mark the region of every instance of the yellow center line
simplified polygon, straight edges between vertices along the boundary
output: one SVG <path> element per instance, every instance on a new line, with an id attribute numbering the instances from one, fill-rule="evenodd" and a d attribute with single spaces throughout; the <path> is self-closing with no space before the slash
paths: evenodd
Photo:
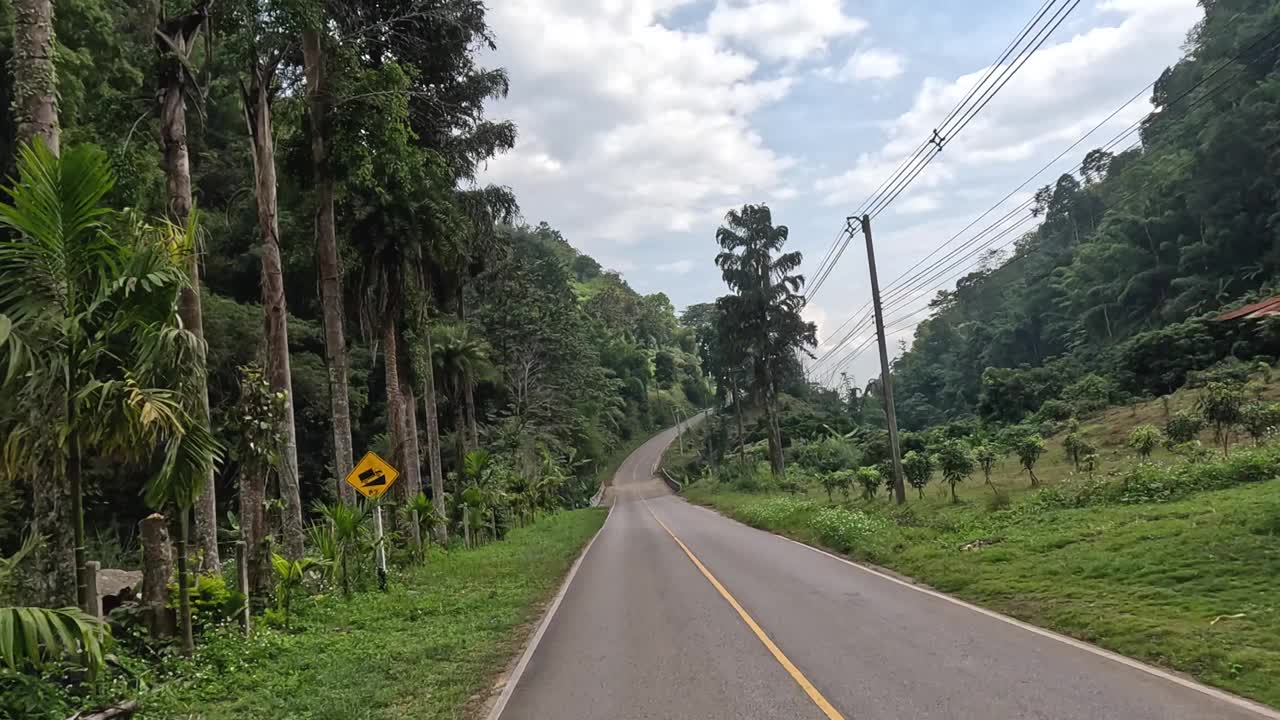
<path id="1" fill-rule="evenodd" d="M 678 545 L 702 574 L 739 615 L 744 622 L 785 670 L 829 720 L 845 720 L 835 708 L 768 636 L 760 626 L 707 568 L 667 525 L 654 513 L 648 503 L 644 500 L 644 505 L 650 514 Z"/>

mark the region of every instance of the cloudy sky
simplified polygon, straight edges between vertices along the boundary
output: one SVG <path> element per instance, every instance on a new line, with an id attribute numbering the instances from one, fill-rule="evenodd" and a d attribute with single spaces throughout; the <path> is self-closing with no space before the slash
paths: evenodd
<path id="1" fill-rule="evenodd" d="M 789 225 L 792 246 L 805 254 L 805 273 L 812 276 L 850 213 L 928 136 L 1042 5 L 1036 0 L 493 0 L 489 18 L 501 48 L 487 62 L 505 66 L 511 75 L 511 97 L 491 106 L 491 115 L 513 119 L 521 132 L 517 150 L 490 163 L 485 180 L 512 186 L 530 223 L 546 220 L 607 267 L 619 270 L 639 292 L 666 291 L 677 308 L 713 299 L 726 291 L 713 262 L 715 230 L 729 207 L 768 202 L 777 223 Z M 1194 0 L 1084 0 L 1034 57 L 876 223 L 877 258 L 884 286 L 949 239 L 1150 83 L 1180 56 L 1187 32 L 1202 15 Z M 824 339 L 870 298 L 864 248 L 852 244 L 807 311 Z M 1011 207 L 1079 162 L 1086 150 L 1104 144 L 1149 109 L 1145 94 L 1007 204 Z M 889 320 L 908 317 L 946 276 L 887 312 Z M 872 351 L 847 366 L 860 383 L 879 370 Z M 898 337 L 910 337 L 908 319 Z"/>

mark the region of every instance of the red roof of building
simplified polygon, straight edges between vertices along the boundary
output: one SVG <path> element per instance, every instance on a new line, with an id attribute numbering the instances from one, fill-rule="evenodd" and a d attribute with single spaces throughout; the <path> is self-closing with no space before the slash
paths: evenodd
<path id="1" fill-rule="evenodd" d="M 1225 321 L 1245 319 L 1256 319 L 1274 315 L 1280 315 L 1280 294 L 1258 302 L 1243 306 L 1234 310 L 1223 313 L 1211 319 L 1215 321 Z"/>

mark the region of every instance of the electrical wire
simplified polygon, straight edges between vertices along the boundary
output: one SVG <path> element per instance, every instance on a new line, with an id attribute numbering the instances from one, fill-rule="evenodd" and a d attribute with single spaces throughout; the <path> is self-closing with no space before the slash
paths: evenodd
<path id="1" fill-rule="evenodd" d="M 893 281 L 892 280 L 885 296 L 886 301 L 882 307 L 886 309 L 892 306 L 898 306 L 911 300 L 909 294 L 925 286 L 961 263 L 983 251 L 1000 238 L 1005 236 L 1014 229 L 1026 223 L 1031 218 L 1025 218 L 982 245 L 957 259 L 953 259 L 957 253 L 963 251 L 982 239 L 984 233 L 998 226 L 1011 216 L 1022 210 L 1032 202 L 1031 200 L 1023 203 L 991 226 L 924 269 L 907 278 L 905 282 L 900 282 L 904 276 L 916 270 L 927 260 L 959 237 L 1042 174 L 1113 118 L 1138 98 L 1153 87 L 1153 83 L 1145 87 L 1114 111 L 1106 118 L 1060 153 L 1052 160 L 959 232 L 943 244 L 936 248 Z M 1202 86 L 1233 63 L 1241 58 L 1267 39 L 1280 31 L 1280 26 L 1258 37 L 1245 48 L 1232 57 L 1225 60 L 1213 70 L 1202 77 L 1190 87 L 1168 102 L 1160 109 L 1133 123 L 1109 142 L 1102 150 L 1107 151 L 1140 129 L 1145 122 L 1158 112 L 1158 117 L 1164 117 L 1168 110 Z M 1226 87 L 1235 77 L 1222 82 L 1191 103 L 1183 112 L 1185 114 L 1206 101 Z M 836 348 L 819 359 L 819 363 L 840 350 L 855 333 L 859 326 L 864 325 L 865 317 L 842 341 Z M 854 357 L 865 349 L 867 341 L 863 341 L 861 346 L 838 363 L 836 367 L 844 366 Z M 949 260 L 953 261 L 939 273 L 936 269 Z M 1124 151 L 1125 152 L 1141 145 L 1140 139 Z M 841 327 L 846 325 L 859 314 L 855 312 Z M 1009 241 L 996 250 L 1006 247 L 1014 241 Z M 962 274 L 973 265 L 971 264 L 962 269 Z M 1272 47 L 1271 51 L 1280 48 L 1279 44 Z M 1072 173 L 1082 167 L 1082 162 Z M 1075 0 L 1072 9 L 1079 3 Z M 1242 69 L 1237 75 L 1244 74 Z M 1054 28 L 1061 23 L 1060 19 Z M 923 312 L 923 308 L 915 312 Z M 1040 44 L 1044 43 L 1042 37 Z M 889 296 L 893 296 L 892 302 Z"/>
<path id="2" fill-rule="evenodd" d="M 876 214 L 903 191 L 941 151 L 945 144 L 939 137 L 945 137 L 947 142 L 973 118 L 1008 81 L 1081 1 L 1075 0 L 1068 7 L 1065 3 L 1048 22 L 1058 21 L 1045 33 L 1042 27 L 1027 45 L 1031 53 L 1025 48 L 1017 50 L 1058 0 L 1046 0 L 1039 10 L 988 68 L 986 73 L 951 110 L 931 136 L 922 142 L 874 192 L 860 205 L 854 216 L 868 215 L 873 207 Z M 806 302 L 811 301 L 821 288 L 848 246 L 851 238 L 839 234 L 814 275 L 815 279 L 806 295 Z M 949 125 L 958 116 L 963 116 L 962 124 L 953 130 Z M 976 96 L 981 106 L 968 107 Z M 1001 76 L 988 85 L 998 71 Z M 892 195 L 887 202 L 881 203 L 888 193 Z M 1016 50 L 1018 55 L 1010 61 L 1011 54 Z"/>
<path id="3" fill-rule="evenodd" d="M 930 163 L 973 119 L 1017 73 L 1048 39 L 1052 34 L 1080 4 L 1081 0 L 1073 0 L 1069 5 L 1065 5 L 1050 19 L 1051 25 L 1040 31 L 1033 40 L 1034 45 L 1029 52 L 1022 54 L 1009 66 L 1009 70 L 1003 74 L 999 82 L 987 91 L 977 105 L 966 112 L 959 124 L 945 134 L 935 129 L 935 152 L 910 176 L 902 182 L 892 194 L 878 202 L 865 212 L 874 219 L 905 191 Z"/>

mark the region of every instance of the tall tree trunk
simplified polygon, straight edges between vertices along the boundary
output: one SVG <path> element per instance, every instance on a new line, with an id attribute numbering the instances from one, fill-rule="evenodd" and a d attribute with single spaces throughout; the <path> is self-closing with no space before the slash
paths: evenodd
<path id="1" fill-rule="evenodd" d="M 261 245 L 261 286 L 267 353 L 267 373 L 271 391 L 285 395 L 285 405 L 278 431 L 282 439 L 279 467 L 279 489 L 283 504 L 282 527 L 284 554 L 290 561 L 302 559 L 304 551 L 304 536 L 288 340 L 288 320 L 280 249 L 277 190 L 271 99 L 275 63 L 263 64 L 255 59 L 250 69 L 250 82 L 243 99 L 252 148 L 258 226 Z"/>
<path id="2" fill-rule="evenodd" d="M 438 420 L 437 393 L 434 378 L 430 332 L 425 332 L 426 351 L 425 376 L 422 381 L 423 387 L 424 414 L 427 426 L 427 448 L 433 505 L 439 518 L 445 518 L 444 486 Z M 448 527 L 446 522 L 438 520 L 434 529 L 437 542 L 445 546 L 448 541 Z"/>
<path id="3" fill-rule="evenodd" d="M 67 475 L 70 489 L 73 526 L 74 549 L 73 553 L 75 566 L 77 607 L 86 612 L 91 612 L 92 602 L 88 595 L 87 560 L 85 541 L 85 532 L 80 441 L 77 433 L 73 429 L 68 438 Z"/>
<path id="4" fill-rule="evenodd" d="M 384 362 L 387 414 L 387 433 L 391 456 L 390 461 L 393 467 L 402 472 L 407 468 L 405 448 L 406 423 L 403 404 L 404 400 L 399 372 L 396 312 L 388 311 L 383 321 L 382 336 L 384 347 Z"/>
<path id="5" fill-rule="evenodd" d="M 478 425 L 474 395 L 474 380 L 470 368 L 463 369 L 463 398 L 468 435 L 466 437 L 467 450 L 474 450 L 479 448 Z M 458 322 L 465 326 L 466 321 L 465 290 L 465 279 L 459 279 L 456 295 L 456 306 Z"/>
<path id="6" fill-rule="evenodd" d="M 421 458 L 417 434 L 416 401 L 411 385 L 406 375 L 401 377 L 405 420 L 405 456 L 406 462 L 401 496 L 410 501 L 416 497 L 421 489 Z M 415 548 L 421 548 L 420 520 L 416 511 L 411 511 L 410 536 Z"/>
<path id="7" fill-rule="evenodd" d="M 474 450 L 479 448 L 478 425 L 474 395 L 474 379 L 471 372 L 468 368 L 463 374 L 463 382 L 464 404 L 468 434 L 468 450 Z"/>
<path id="8" fill-rule="evenodd" d="M 766 362 L 764 369 L 764 381 L 763 403 L 766 419 L 771 470 L 774 478 L 783 478 L 785 471 L 780 430 L 777 420 L 777 416 L 774 398 L 775 395 L 771 370 Z"/>
<path id="9" fill-rule="evenodd" d="M 13 0 L 13 53 L 10 66 L 13 74 L 13 110 L 17 124 L 17 140 L 20 144 L 32 142 L 39 137 L 55 156 L 60 153 L 60 130 L 57 106 L 56 74 L 54 64 L 54 50 L 53 9 L 51 0 Z"/>
<path id="10" fill-rule="evenodd" d="M 188 559 L 189 509 L 183 508 L 179 510 L 179 534 L 177 542 L 177 565 L 179 596 L 179 621 L 182 631 L 181 651 L 184 656 L 189 657 L 194 653 L 194 638 L 192 622 L 192 610 L 190 594 L 190 579 Z"/>
<path id="11" fill-rule="evenodd" d="M 31 143 L 39 138 L 55 156 L 60 152 L 60 132 L 57 112 L 56 75 L 53 60 L 54 45 L 53 10 L 51 0 L 13 0 L 13 53 L 9 64 L 13 79 L 13 110 L 17 124 L 17 140 L 19 144 Z M 77 605 L 78 595 L 77 587 L 82 559 L 76 551 L 79 545 L 73 531 L 73 494 L 71 473 L 61 470 L 32 474 L 33 507 L 32 528 L 44 541 L 36 548 L 31 566 L 22 575 L 21 596 L 33 604 L 60 607 Z"/>
<path id="12" fill-rule="evenodd" d="M 455 448 L 457 456 L 457 477 L 462 478 L 467 448 L 467 432 L 465 416 L 465 407 L 462 397 L 462 387 L 463 383 L 461 370 L 456 370 L 453 374 L 451 406 L 453 407 L 454 417 Z"/>
<path id="13" fill-rule="evenodd" d="M 745 436 L 742 412 L 742 398 L 739 392 L 736 376 L 731 375 L 732 391 L 733 389 L 735 411 L 738 434 L 738 446 L 740 463 L 744 466 L 746 465 L 745 444 Z"/>
<path id="14" fill-rule="evenodd" d="M 181 227 L 187 224 L 193 206 L 184 94 L 187 66 L 195 37 L 207 17 L 207 4 L 199 3 L 189 13 L 166 21 L 157 27 L 159 53 L 160 133 L 166 180 L 168 214 L 171 221 Z M 220 565 L 217 543 L 217 514 L 214 470 L 210 466 L 203 493 L 196 499 L 194 508 L 196 545 L 200 551 L 202 572 L 218 572 Z M 179 315 L 185 328 L 196 337 L 202 354 L 199 362 L 203 365 L 203 325 L 200 290 L 199 248 L 192 247 L 187 260 L 189 287 L 182 292 L 179 305 Z M 209 405 L 207 385 L 202 385 L 198 397 L 200 421 L 209 424 Z"/>
<path id="15" fill-rule="evenodd" d="M 239 490 L 241 539 L 246 543 L 246 561 L 249 579 L 250 599 L 255 609 L 261 609 L 266 606 L 271 588 L 271 574 L 270 547 L 265 510 L 267 475 L 266 470 L 253 468 L 242 471 Z"/>
<path id="16" fill-rule="evenodd" d="M 315 191 L 315 236 L 331 409 L 333 419 L 334 473 L 338 496 L 345 503 L 355 502 L 355 490 L 344 480 L 354 463 L 348 385 L 348 366 L 341 278 L 342 272 L 337 246 L 334 210 L 335 185 L 329 160 L 327 141 L 328 100 L 324 69 L 324 54 L 320 31 L 307 29 L 302 36 L 305 76 L 308 89 L 308 107 L 310 115 L 312 159 Z"/>

